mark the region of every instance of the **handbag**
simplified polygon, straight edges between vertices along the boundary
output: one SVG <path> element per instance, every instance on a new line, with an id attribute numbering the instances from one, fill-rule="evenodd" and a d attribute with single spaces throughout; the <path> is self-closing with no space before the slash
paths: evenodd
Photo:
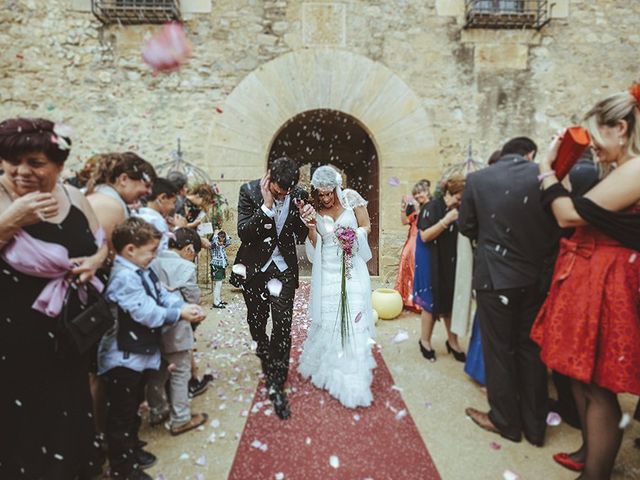
<path id="1" fill-rule="evenodd" d="M 112 311 L 110 303 L 103 296 L 91 283 L 87 283 L 86 286 L 88 295 L 86 304 L 80 313 L 73 318 L 69 318 L 69 300 L 72 291 L 77 290 L 70 287 L 66 293 L 60 318 L 62 329 L 68 334 L 79 353 L 83 354 L 100 341 L 101 337 L 115 325 L 115 317 Z"/>

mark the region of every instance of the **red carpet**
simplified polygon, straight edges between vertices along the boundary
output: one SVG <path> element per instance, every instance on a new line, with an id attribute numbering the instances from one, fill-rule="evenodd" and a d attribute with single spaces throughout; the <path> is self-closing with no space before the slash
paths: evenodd
<path id="1" fill-rule="evenodd" d="M 267 479 L 416 479 L 441 479 L 432 460 L 399 392 L 392 388 L 394 381 L 381 355 L 374 346 L 377 365 L 372 386 L 374 402 L 370 408 L 346 409 L 326 392 L 318 389 L 298 375 L 296 369 L 301 347 L 306 336 L 306 313 L 310 286 L 306 284 L 299 289 L 295 300 L 292 333 L 292 363 L 287 384 L 293 391 L 288 395 L 292 416 L 285 422 L 276 416 L 264 392 L 264 385 L 260 383 L 252 405 L 229 476 L 232 480 Z M 336 456 L 339 463 L 338 469 L 329 463 L 332 456 Z"/>

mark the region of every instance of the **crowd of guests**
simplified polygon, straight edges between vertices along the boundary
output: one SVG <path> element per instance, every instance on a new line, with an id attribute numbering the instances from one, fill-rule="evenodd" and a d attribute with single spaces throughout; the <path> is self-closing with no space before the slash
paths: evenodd
<path id="1" fill-rule="evenodd" d="M 466 414 L 480 427 L 517 443 L 524 437 L 532 445 L 543 446 L 549 408 L 547 371 L 551 369 L 559 398 L 553 406 L 572 425 L 582 430 L 582 444 L 575 452 L 554 454 L 555 462 L 580 474 L 579 479 L 609 479 L 622 438 L 621 411 L 617 393 L 640 394 L 640 264 L 636 257 L 640 241 L 640 85 L 598 102 L 583 119 L 591 135 L 591 146 L 565 179 L 558 179 L 553 168 L 563 134 L 557 135 L 539 163 L 533 163 L 539 149 L 529 137 L 513 138 L 492 155 L 487 168 L 464 175 L 455 174 L 443 180 L 441 195 L 431 198 L 426 179 L 414 185 L 412 206 L 403 198 L 401 219 L 411 227 L 403 249 L 397 286 L 408 309 L 421 309 L 422 327 L 419 349 L 426 360 L 437 360 L 430 340 L 435 318 L 443 318 L 448 336 L 446 347 L 474 379 L 486 386 L 489 412 L 467 407 Z M 473 243 L 472 285 L 477 305 L 468 359 L 462 351 L 451 328 L 452 303 L 460 301 L 464 279 L 456 277 L 456 262 L 461 251 L 460 234 Z"/>
<path id="2" fill-rule="evenodd" d="M 165 424 L 172 436 L 188 432 L 207 422 L 207 414 L 191 412 L 190 398 L 206 391 L 212 375 L 199 376 L 194 359 L 194 330 L 205 317 L 194 263 L 201 249 L 210 247 L 210 239 L 200 237 L 195 228 L 206 219 L 206 213 L 214 198 L 214 189 L 206 183 L 188 187 L 185 175 L 174 171 L 166 178 L 158 177 L 152 165 L 134 152 L 100 154 L 92 157 L 75 177 L 64 183 L 61 176 L 73 142 L 64 127 L 44 119 L 15 118 L 0 122 L 0 270 L 0 288 L 5 299 L 0 327 L 0 373 L 10 386 L 0 392 L 0 418 L 4 419 L 0 441 L 0 478 L 90 479 L 101 474 L 107 459 L 112 478 L 151 479 L 144 470 L 158 461 L 139 438 L 141 403 L 148 401 L 150 424 Z M 106 332 L 100 331 L 90 348 L 78 339 L 78 327 L 86 339 L 100 326 L 107 325 Z M 107 299 L 111 308 L 91 310 L 99 304 L 94 289 Z M 85 312 L 97 312 L 87 324 Z"/>
<path id="3" fill-rule="evenodd" d="M 0 392 L 0 478 L 90 478 L 104 470 L 104 446 L 113 478 L 151 479 L 143 470 L 158 461 L 139 437 L 139 406 L 147 400 L 152 424 L 166 424 L 172 436 L 187 432 L 207 422 L 207 413 L 192 413 L 189 398 L 205 390 L 210 378 L 199 379 L 193 356 L 195 326 L 204 319 L 194 262 L 201 248 L 212 248 L 213 308 L 224 308 L 221 293 L 231 238 L 221 231 L 205 239 L 194 230 L 205 221 L 214 193 L 207 183 L 190 187 L 178 171 L 160 179 L 151 164 L 133 152 L 100 154 L 92 157 L 75 177 L 65 184 L 60 177 L 72 146 L 67 129 L 48 120 L 16 118 L 0 122 L 0 289 L 5 297 L 0 331 L 0 375 L 9 387 Z M 544 443 L 548 407 L 548 369 L 552 370 L 561 406 L 582 432 L 582 444 L 573 452 L 553 455 L 557 463 L 578 472 L 583 480 L 610 478 L 621 440 L 619 393 L 640 393 L 640 182 L 640 86 L 598 102 L 585 116 L 598 166 L 588 159 L 578 163 L 566 180 L 558 179 L 553 169 L 562 135 L 558 136 L 536 165 L 537 145 L 527 137 L 513 138 L 492 156 L 491 165 L 474 173 L 450 175 L 440 186 L 441 194 L 431 197 L 429 180 L 420 180 L 402 205 L 402 222 L 410 225 L 397 284 L 408 309 L 421 312 L 420 353 L 431 362 L 437 361 L 431 339 L 436 319 L 442 319 L 447 331 L 446 350 L 486 387 L 489 412 L 469 407 L 465 412 L 480 427 L 510 440 L 540 446 Z M 460 346 L 454 312 L 463 278 L 455 272 L 466 237 L 473 243 L 473 274 L 468 276 L 478 302 L 468 357 Z M 100 290 L 117 311 L 117 320 L 92 348 L 81 347 L 71 325 L 97 302 L 90 292 Z"/>

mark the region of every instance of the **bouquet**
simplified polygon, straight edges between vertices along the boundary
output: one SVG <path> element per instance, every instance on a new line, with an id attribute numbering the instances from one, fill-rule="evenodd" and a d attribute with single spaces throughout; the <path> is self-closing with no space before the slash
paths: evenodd
<path id="1" fill-rule="evenodd" d="M 340 330 L 343 350 L 346 345 L 349 337 L 351 327 L 350 320 L 350 315 L 348 303 L 346 280 L 351 278 L 351 271 L 353 267 L 353 256 L 356 252 L 357 246 L 357 236 L 356 232 L 353 228 L 340 226 L 334 232 L 339 247 L 338 254 L 342 256 L 341 280 L 341 289 L 340 300 L 338 308 L 338 317 L 340 324 Z"/>

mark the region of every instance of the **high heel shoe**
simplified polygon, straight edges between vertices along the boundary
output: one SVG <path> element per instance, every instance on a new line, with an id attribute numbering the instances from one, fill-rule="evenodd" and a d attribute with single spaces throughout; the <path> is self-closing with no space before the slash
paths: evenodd
<path id="1" fill-rule="evenodd" d="M 450 345 L 448 341 L 445 342 L 445 343 L 447 350 L 447 352 L 453 354 L 454 357 L 456 361 L 461 362 L 465 362 L 466 360 L 466 355 L 464 352 L 460 352 L 453 349 Z"/>
<path id="2" fill-rule="evenodd" d="M 566 468 L 573 471 L 580 472 L 584 469 L 586 463 L 573 460 L 570 456 L 570 454 L 564 453 L 558 453 L 554 455 L 553 454 L 553 458 L 557 463 Z"/>
<path id="3" fill-rule="evenodd" d="M 436 362 L 436 357 L 435 350 L 431 349 L 433 350 L 426 349 L 423 345 L 419 339 L 419 344 L 420 350 L 423 356 L 423 357 L 432 362 Z"/>

